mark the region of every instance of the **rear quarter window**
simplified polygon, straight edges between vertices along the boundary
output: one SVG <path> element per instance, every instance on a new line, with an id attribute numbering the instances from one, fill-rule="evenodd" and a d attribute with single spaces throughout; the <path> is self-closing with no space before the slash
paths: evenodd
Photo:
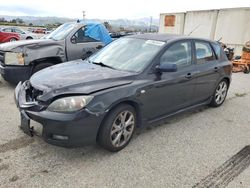
<path id="1" fill-rule="evenodd" d="M 220 60 L 221 54 L 221 47 L 219 43 L 211 43 L 212 46 L 214 50 L 215 54 L 218 60 L 219 58 Z"/>
<path id="2" fill-rule="evenodd" d="M 212 49 L 210 44 L 207 42 L 200 41 L 196 41 L 195 43 L 195 47 L 196 55 L 197 64 L 201 64 L 206 63 L 211 61 L 216 60 L 216 57 L 215 57 Z"/>

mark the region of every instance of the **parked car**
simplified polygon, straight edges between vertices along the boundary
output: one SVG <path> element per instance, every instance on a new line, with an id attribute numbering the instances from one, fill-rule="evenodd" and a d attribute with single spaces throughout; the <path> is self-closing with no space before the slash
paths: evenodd
<path id="1" fill-rule="evenodd" d="M 15 90 L 15 100 L 21 114 L 21 129 L 31 137 L 35 131 L 30 125 L 30 119 L 41 123 L 43 127 L 42 137 L 49 143 L 62 146 L 76 146 L 97 142 L 105 148 L 111 151 L 118 151 L 124 148 L 129 143 L 136 128 L 161 121 L 168 117 L 203 105 L 220 106 L 225 100 L 231 79 L 231 65 L 218 43 L 213 41 L 172 35 L 146 34 L 124 37 L 116 40 L 101 50 L 85 60 L 76 60 L 47 68 L 33 75 L 30 80 L 23 83 L 19 83 Z"/>
<path id="2" fill-rule="evenodd" d="M 32 31 L 35 33 L 47 34 L 46 33 L 47 29 L 45 28 L 37 28 Z"/>
<path id="3" fill-rule="evenodd" d="M 11 42 L 15 41 L 20 40 L 20 36 L 18 34 L 9 32 L 4 32 L 0 30 L 0 43 Z"/>
<path id="4" fill-rule="evenodd" d="M 56 29 L 48 29 L 50 30 L 47 29 L 45 33 L 46 35 L 49 34 L 55 30 Z"/>
<path id="5" fill-rule="evenodd" d="M 66 23 L 62 25 L 55 30 L 50 34 L 41 39 L 36 40 L 32 40 L 20 41 L 16 43 L 6 43 L 0 45 L 0 72 L 3 78 L 7 81 L 15 84 L 20 81 L 24 81 L 30 78 L 31 75 L 40 70 L 47 67 L 60 63 L 68 61 L 82 58 L 83 59 L 89 56 L 101 48 L 106 44 L 112 41 L 105 27 L 101 24 L 86 24 L 74 22 L 75 23 Z M 11 59 L 6 57 L 12 57 Z"/>
<path id="6" fill-rule="evenodd" d="M 32 32 L 33 32 L 35 28 L 28 28 L 27 31 Z"/>
<path id="7" fill-rule="evenodd" d="M 9 32 L 16 33 L 20 36 L 20 40 L 26 40 L 33 39 L 37 39 L 38 37 L 34 34 L 30 32 L 22 30 L 22 29 L 15 27 L 6 27 L 8 28 L 3 28 L 2 31 L 5 32 Z"/>

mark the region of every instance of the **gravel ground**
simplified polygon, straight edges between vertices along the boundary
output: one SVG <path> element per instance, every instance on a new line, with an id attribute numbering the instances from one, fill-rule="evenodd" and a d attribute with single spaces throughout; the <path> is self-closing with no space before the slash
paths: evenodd
<path id="1" fill-rule="evenodd" d="M 144 129 L 138 130 L 131 142 L 125 149 L 117 153 L 110 153 L 97 146 L 91 146 L 73 149 L 69 149 L 53 146 L 46 143 L 38 137 L 31 138 L 25 135 L 17 126 L 20 125 L 19 114 L 15 106 L 13 99 L 13 93 L 14 87 L 0 79 L 0 123 L 1 127 L 0 134 L 0 187 L 76 187 L 191 187 L 207 176 L 247 145 L 250 145 L 250 75 L 238 73 L 233 75 L 233 81 L 226 102 L 219 108 L 207 108 L 207 107 L 177 116 L 168 120 L 165 124 Z M 232 188 L 237 187 L 250 187 L 250 167 L 248 167 L 227 186 Z M 39 126 L 34 121 L 32 125 Z"/>

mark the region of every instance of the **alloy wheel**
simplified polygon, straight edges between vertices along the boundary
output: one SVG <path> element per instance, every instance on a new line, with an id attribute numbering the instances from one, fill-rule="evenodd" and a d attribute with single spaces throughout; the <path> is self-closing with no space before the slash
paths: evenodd
<path id="1" fill-rule="evenodd" d="M 115 119 L 112 125 L 110 136 L 111 142 L 114 147 L 120 147 L 126 144 L 130 139 L 133 133 L 133 132 L 135 125 L 135 118 L 133 113 L 129 111 L 124 111 L 120 113 L 119 113 Z"/>
<path id="2" fill-rule="evenodd" d="M 223 81 L 217 86 L 215 94 L 215 102 L 218 104 L 224 103 L 223 102 L 225 99 L 227 92 L 228 87 L 226 82 L 224 81 Z"/>

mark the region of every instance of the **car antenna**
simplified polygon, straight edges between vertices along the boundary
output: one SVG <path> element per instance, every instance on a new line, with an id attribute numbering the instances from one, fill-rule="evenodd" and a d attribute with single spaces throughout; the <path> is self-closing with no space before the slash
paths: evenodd
<path id="1" fill-rule="evenodd" d="M 199 25 L 195 27 L 188 35 L 189 36 L 202 25 Z"/>
<path id="2" fill-rule="evenodd" d="M 222 37 L 221 37 L 216 41 L 219 42 L 222 40 Z"/>

